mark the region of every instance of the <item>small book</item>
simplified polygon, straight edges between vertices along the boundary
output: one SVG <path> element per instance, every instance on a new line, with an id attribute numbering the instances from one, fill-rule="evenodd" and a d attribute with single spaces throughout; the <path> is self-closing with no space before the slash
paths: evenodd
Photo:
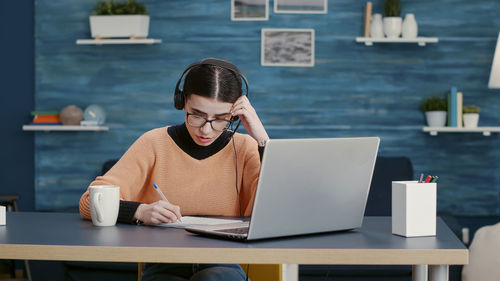
<path id="1" fill-rule="evenodd" d="M 368 1 L 366 4 L 365 10 L 364 27 L 364 37 L 370 37 L 370 29 L 372 14 L 372 2 Z"/>
<path id="2" fill-rule="evenodd" d="M 43 115 L 59 115 L 59 112 L 57 111 L 32 111 L 31 114 L 32 116 Z"/>
<path id="3" fill-rule="evenodd" d="M 463 127 L 463 96 L 462 92 L 458 92 L 457 95 L 457 127 Z"/>
<path id="4" fill-rule="evenodd" d="M 31 122 L 30 125 L 61 125 L 61 123 L 37 123 Z"/>
<path id="5" fill-rule="evenodd" d="M 456 87 L 452 87 L 450 92 L 448 96 L 448 126 L 451 127 L 457 127 L 457 89 Z"/>
<path id="6" fill-rule="evenodd" d="M 35 123 L 60 123 L 60 119 L 59 115 L 34 115 L 32 122 Z"/>

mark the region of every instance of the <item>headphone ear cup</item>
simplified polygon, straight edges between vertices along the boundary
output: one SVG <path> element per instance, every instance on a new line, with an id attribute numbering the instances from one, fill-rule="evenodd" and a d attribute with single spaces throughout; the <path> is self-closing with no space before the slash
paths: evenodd
<path id="1" fill-rule="evenodd" d="M 184 94 L 182 91 L 178 90 L 176 90 L 174 96 L 174 107 L 179 110 L 181 110 L 184 108 L 185 104 L 185 99 Z"/>

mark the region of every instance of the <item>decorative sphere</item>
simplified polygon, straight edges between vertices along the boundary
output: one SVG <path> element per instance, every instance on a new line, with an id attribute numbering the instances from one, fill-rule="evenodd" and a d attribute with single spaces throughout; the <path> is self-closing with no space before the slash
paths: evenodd
<path id="1" fill-rule="evenodd" d="M 100 106 L 96 104 L 93 104 L 86 107 L 83 114 L 83 117 L 85 121 L 97 121 L 97 124 L 100 125 L 104 124 L 106 117 L 106 113 L 104 109 Z"/>
<path id="2" fill-rule="evenodd" d="M 80 121 L 83 119 L 83 112 L 81 108 L 79 108 L 74 105 L 69 105 L 61 110 L 59 114 L 61 122 L 64 125 L 80 125 Z"/>

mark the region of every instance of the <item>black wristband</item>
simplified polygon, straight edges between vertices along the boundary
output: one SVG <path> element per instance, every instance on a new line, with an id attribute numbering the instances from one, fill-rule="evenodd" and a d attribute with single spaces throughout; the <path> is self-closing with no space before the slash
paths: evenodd
<path id="1" fill-rule="evenodd" d="M 136 220 L 134 220 L 134 216 L 136 211 L 138 207 L 141 203 L 140 202 L 120 200 L 119 212 L 117 221 L 121 223 L 125 223 L 132 224 L 136 223 Z"/>

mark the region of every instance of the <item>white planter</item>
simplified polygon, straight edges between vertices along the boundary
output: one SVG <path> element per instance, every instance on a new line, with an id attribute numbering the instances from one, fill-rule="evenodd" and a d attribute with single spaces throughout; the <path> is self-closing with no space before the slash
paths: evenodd
<path id="1" fill-rule="evenodd" d="M 405 38 L 416 38 L 418 34 L 418 26 L 414 16 L 415 15 L 410 13 L 406 15 L 402 25 L 402 37 Z"/>
<path id="2" fill-rule="evenodd" d="M 383 26 L 382 16 L 383 15 L 375 13 L 377 14 L 373 14 L 371 23 L 370 28 L 370 37 L 373 38 L 382 38 L 384 37 Z"/>
<path id="3" fill-rule="evenodd" d="M 397 38 L 400 36 L 402 28 L 402 18 L 400 17 L 384 17 L 383 22 L 383 26 L 384 32 L 387 38 Z"/>
<path id="4" fill-rule="evenodd" d="M 431 236 L 436 236 L 437 187 L 437 183 L 419 183 L 415 181 L 392 181 L 392 233 L 398 235 L 406 237 Z"/>
<path id="5" fill-rule="evenodd" d="M 147 38 L 148 34 L 150 17 L 147 15 L 113 15 L 109 16 L 90 16 L 89 19 L 90 23 L 91 35 L 94 38 L 98 37 L 103 38 L 123 37 L 136 38 Z"/>
<path id="6" fill-rule="evenodd" d="M 425 112 L 425 114 L 428 126 L 433 127 L 443 127 L 446 125 L 447 113 L 446 111 L 427 111 L 429 112 Z"/>
<path id="7" fill-rule="evenodd" d="M 464 113 L 463 115 L 463 119 L 464 127 L 469 128 L 474 128 L 478 126 L 479 114 L 477 113 Z"/>

